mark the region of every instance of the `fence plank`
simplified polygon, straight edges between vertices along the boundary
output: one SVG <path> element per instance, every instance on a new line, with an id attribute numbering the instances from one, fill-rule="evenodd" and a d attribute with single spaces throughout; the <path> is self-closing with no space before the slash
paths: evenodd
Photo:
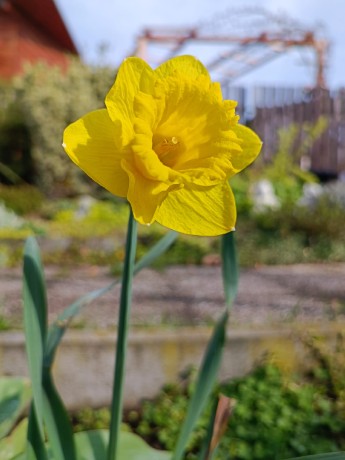
<path id="1" fill-rule="evenodd" d="M 238 89 L 227 87 L 228 94 L 236 95 L 240 97 L 241 114 L 248 112 L 246 104 L 250 99 L 255 106 L 250 109 L 255 112 L 254 118 L 250 121 L 250 125 L 264 141 L 262 156 L 265 161 L 269 161 L 276 152 L 279 146 L 279 130 L 287 128 L 293 124 L 301 126 L 306 122 L 315 124 L 320 116 L 325 116 L 329 123 L 327 129 L 322 135 L 309 149 L 307 153 L 310 157 L 311 170 L 315 171 L 321 174 L 333 176 L 345 170 L 345 89 L 341 89 L 335 92 L 319 88 L 307 91 L 302 88 L 271 88 L 259 87 L 254 89 L 253 98 L 249 97 L 249 90 L 242 88 Z M 297 151 L 303 140 L 303 133 L 301 132 L 297 135 L 293 150 Z"/>

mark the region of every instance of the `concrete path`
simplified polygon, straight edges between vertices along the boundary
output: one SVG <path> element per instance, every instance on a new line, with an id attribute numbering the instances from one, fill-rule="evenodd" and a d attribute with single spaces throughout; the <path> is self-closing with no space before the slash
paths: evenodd
<path id="1" fill-rule="evenodd" d="M 271 326 L 296 322 L 313 323 L 345 318 L 345 263 L 338 264 L 314 264 L 283 266 L 267 266 L 241 270 L 239 292 L 231 318 L 232 327 L 239 328 L 246 327 Z M 199 325 L 211 323 L 221 313 L 224 303 L 220 266 L 173 266 L 161 271 L 146 269 L 135 277 L 133 296 L 132 324 L 143 326 L 160 325 L 176 326 L 181 325 Z M 113 280 L 107 268 L 93 267 L 70 269 L 49 266 L 45 270 L 48 290 L 49 316 L 51 321 L 57 313 L 80 296 L 92 290 L 104 287 Z M 21 269 L 0 269 L 0 318 L 19 328 L 22 321 L 21 292 Z M 116 288 L 86 307 L 73 323 L 74 327 L 111 329 L 116 325 L 119 289 Z"/>

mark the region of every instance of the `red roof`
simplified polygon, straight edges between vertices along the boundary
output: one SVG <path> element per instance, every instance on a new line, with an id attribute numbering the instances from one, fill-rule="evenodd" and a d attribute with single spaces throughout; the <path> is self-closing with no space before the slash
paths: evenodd
<path id="1" fill-rule="evenodd" d="M 79 55 L 74 43 L 53 0 L 0 0 L 0 77 L 9 78 L 21 72 L 23 68 L 23 64 L 27 61 L 31 62 L 44 61 L 52 65 L 57 65 L 63 67 L 67 67 L 67 54 Z"/>
<path id="2" fill-rule="evenodd" d="M 64 48 L 68 51 L 74 54 L 79 54 L 62 19 L 60 14 L 53 0 L 10 0 L 10 3 L 20 12 L 45 33 L 53 38 Z"/>

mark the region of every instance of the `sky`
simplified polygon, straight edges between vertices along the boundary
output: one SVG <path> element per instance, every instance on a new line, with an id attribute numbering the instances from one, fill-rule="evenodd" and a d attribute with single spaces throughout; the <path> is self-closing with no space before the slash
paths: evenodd
<path id="1" fill-rule="evenodd" d="M 259 5 L 271 13 L 295 20 L 304 28 L 313 30 L 330 42 L 330 50 L 327 63 L 326 76 L 327 85 L 333 89 L 345 86 L 345 0 L 263 0 L 255 2 L 251 0 L 244 0 L 240 2 L 232 0 L 121 0 L 55 0 L 56 3 L 82 58 L 90 64 L 104 64 L 118 66 L 125 57 L 133 54 L 137 38 L 145 27 L 171 28 L 176 27 L 194 27 L 200 24 L 212 22 L 212 18 L 223 17 L 228 29 L 231 33 L 234 16 L 230 13 L 241 7 L 253 7 Z M 236 80 L 233 84 L 241 86 L 299 86 L 308 87 L 313 86 L 315 79 L 314 75 L 313 56 L 311 50 L 301 50 L 291 49 L 288 53 Z M 210 50 L 203 47 L 187 49 L 188 54 L 193 54 L 202 61 L 209 57 Z M 247 25 L 250 35 L 251 17 L 247 15 Z M 212 52 L 216 57 L 221 51 L 213 46 Z M 105 50 L 102 54 L 98 53 L 102 46 Z M 270 21 L 267 21 L 268 31 L 270 27 Z"/>

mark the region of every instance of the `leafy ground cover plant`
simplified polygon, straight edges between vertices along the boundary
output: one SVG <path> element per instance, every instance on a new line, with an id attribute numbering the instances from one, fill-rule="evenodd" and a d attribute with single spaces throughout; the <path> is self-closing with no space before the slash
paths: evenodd
<path id="1" fill-rule="evenodd" d="M 345 417 L 338 409 L 341 398 L 335 398 L 326 391 L 331 380 L 324 378 L 320 386 L 320 377 L 311 381 L 284 377 L 274 364 L 265 362 L 247 376 L 224 383 L 218 386 L 214 394 L 214 398 L 220 393 L 235 399 L 236 403 L 234 411 L 214 459 L 253 460 L 265 459 L 273 460 L 320 453 L 326 451 L 336 451 L 345 447 Z M 189 373 L 178 383 L 166 385 L 154 401 L 145 401 L 139 411 L 131 411 L 127 416 L 127 420 L 134 430 L 154 446 L 169 449 L 174 445 L 181 422 L 184 418 L 189 399 L 194 390 L 193 373 Z M 191 459 L 198 458 L 200 442 L 204 435 L 212 403 L 210 403 L 204 417 L 200 420 L 194 433 L 189 442 L 186 458 Z M 320 358 L 315 372 L 319 374 L 327 371 Z"/>

